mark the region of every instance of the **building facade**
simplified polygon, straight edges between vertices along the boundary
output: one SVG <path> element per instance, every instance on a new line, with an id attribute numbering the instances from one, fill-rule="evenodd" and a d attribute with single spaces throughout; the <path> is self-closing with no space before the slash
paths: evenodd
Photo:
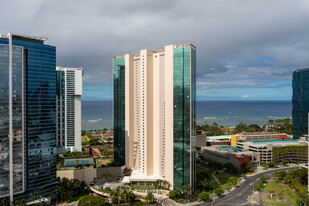
<path id="1" fill-rule="evenodd" d="M 260 155 L 260 162 L 267 163 L 274 161 L 287 160 L 291 161 L 292 162 L 297 162 L 293 160 L 299 159 L 298 160 L 298 161 L 303 162 L 308 160 L 308 156 L 304 155 L 305 154 L 302 149 L 300 153 L 297 149 L 298 148 L 307 148 L 308 146 L 308 142 L 299 140 L 289 139 L 291 140 L 267 140 L 261 141 L 241 142 L 237 142 L 236 144 L 237 148 L 243 148 L 241 149 L 251 151 L 257 153 Z M 285 153 L 280 154 L 281 149 L 277 149 L 279 148 L 286 148 L 288 149 L 284 149 Z"/>
<path id="2" fill-rule="evenodd" d="M 6 35 L 0 34 L 0 73 L 1 78 L 0 89 L 0 194 L 0 198 L 8 198 L 12 201 L 16 197 L 24 197 L 27 199 L 32 191 L 36 191 L 38 197 L 55 198 L 54 190 L 56 183 L 56 100 L 56 72 L 55 68 L 56 60 L 56 47 L 44 44 L 46 38 L 20 35 L 8 34 Z"/>
<path id="3" fill-rule="evenodd" d="M 138 177 L 151 181 L 158 179 L 168 180 L 174 189 L 183 185 L 191 185 L 194 189 L 195 185 L 195 148 L 196 142 L 195 135 L 196 113 L 195 109 L 196 101 L 196 48 L 190 44 L 184 44 L 182 45 L 168 45 L 162 50 L 141 50 L 139 55 L 127 54 L 123 56 L 117 56 L 113 58 L 114 109 L 114 157 L 115 163 L 126 166 L 133 169 L 132 179 L 138 180 Z"/>
<path id="4" fill-rule="evenodd" d="M 293 90 L 292 104 L 293 104 L 292 116 L 293 120 L 293 138 L 298 139 L 303 136 L 308 136 L 308 124 L 309 102 L 309 68 L 305 69 L 303 69 L 294 71 L 293 76 L 292 86 Z"/>
<path id="5" fill-rule="evenodd" d="M 56 132 L 57 141 L 58 153 L 61 153 L 67 150 L 74 151 L 82 151 L 81 142 L 81 107 L 82 85 L 82 68 L 67 68 L 57 67 L 57 90 L 56 94 L 57 106 L 57 134 Z"/>

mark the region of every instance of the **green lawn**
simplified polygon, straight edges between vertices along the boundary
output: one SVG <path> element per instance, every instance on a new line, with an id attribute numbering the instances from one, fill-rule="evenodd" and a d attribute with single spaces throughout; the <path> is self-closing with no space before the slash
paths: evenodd
<path id="1" fill-rule="evenodd" d="M 277 206 L 290 206 L 290 204 L 281 202 L 275 203 L 277 202 L 264 202 L 262 203 L 266 205 Z"/>
<path id="2" fill-rule="evenodd" d="M 298 199 L 297 195 L 286 185 L 276 180 L 271 180 L 265 187 L 263 190 L 263 192 L 269 192 L 269 190 L 273 190 L 276 194 L 280 194 L 282 197 L 282 195 L 286 198 L 286 202 L 290 203 L 294 205 L 298 205 L 296 203 L 296 199 Z"/>

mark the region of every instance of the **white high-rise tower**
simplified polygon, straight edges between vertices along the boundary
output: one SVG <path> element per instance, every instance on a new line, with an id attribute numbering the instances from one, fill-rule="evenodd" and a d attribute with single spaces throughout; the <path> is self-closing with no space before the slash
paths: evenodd
<path id="1" fill-rule="evenodd" d="M 173 188 L 188 184 L 195 188 L 195 120 L 196 88 L 195 84 L 196 74 L 196 48 L 190 44 L 182 44 L 180 45 L 169 45 L 161 50 L 141 50 L 139 55 L 128 54 L 114 57 L 113 63 L 114 75 L 114 151 L 115 163 L 134 169 L 129 181 L 154 181 L 158 179 L 166 180 L 171 184 Z"/>
<path id="2" fill-rule="evenodd" d="M 82 68 L 68 68 L 56 67 L 57 73 L 57 142 L 58 152 L 62 152 L 69 149 L 71 151 L 82 151 L 81 142 L 81 107 L 82 85 Z"/>

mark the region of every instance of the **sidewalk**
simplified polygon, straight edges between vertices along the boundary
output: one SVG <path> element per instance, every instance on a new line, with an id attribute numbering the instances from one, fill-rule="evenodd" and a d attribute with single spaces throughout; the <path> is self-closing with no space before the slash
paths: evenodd
<path id="1" fill-rule="evenodd" d="M 258 174 L 259 174 L 270 171 L 284 168 L 288 169 L 291 168 L 297 167 L 297 165 L 295 164 L 289 164 L 289 165 L 285 167 L 283 166 L 276 167 L 272 168 L 268 168 L 265 170 L 264 171 L 264 167 L 258 166 L 256 172 L 253 174 L 249 174 L 245 176 L 250 177 L 257 175 Z"/>

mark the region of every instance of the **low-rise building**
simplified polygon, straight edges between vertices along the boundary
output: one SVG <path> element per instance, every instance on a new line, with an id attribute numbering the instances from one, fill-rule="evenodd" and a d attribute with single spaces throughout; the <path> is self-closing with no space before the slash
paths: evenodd
<path id="1" fill-rule="evenodd" d="M 206 146 L 206 134 L 203 134 L 199 133 L 201 134 L 196 134 L 196 148 L 200 150 L 202 149 L 200 148 L 205 148 Z"/>
<path id="2" fill-rule="evenodd" d="M 306 145 L 308 149 L 307 142 L 299 140 L 289 139 L 291 140 L 264 140 L 260 141 L 240 142 L 236 142 L 236 147 L 239 148 L 243 149 L 245 151 L 250 151 L 255 152 L 260 154 L 260 161 L 266 163 L 280 160 L 281 157 L 279 154 L 278 159 L 273 157 L 273 148 L 275 147 L 290 146 Z M 292 152 L 286 154 L 285 158 L 286 158 L 294 161 L 296 158 L 292 157 L 296 155 L 303 157 L 300 155 L 298 155 Z M 307 156 L 302 159 L 297 159 L 301 162 L 308 160 Z"/>
<path id="3" fill-rule="evenodd" d="M 231 136 L 229 135 L 222 135 L 220 136 L 207 136 L 206 140 L 207 142 L 207 146 L 222 145 L 231 145 Z"/>
<path id="4" fill-rule="evenodd" d="M 259 163 L 259 155 L 254 152 L 249 151 L 245 151 L 242 149 L 229 146 L 209 146 L 211 147 L 207 147 L 207 149 L 203 150 L 202 154 L 201 155 L 206 159 L 217 162 L 223 165 L 227 163 L 229 163 L 233 164 L 233 166 L 239 170 L 245 169 L 247 169 L 242 166 L 247 165 L 247 163 L 250 163 L 251 167 L 251 168 L 255 168 Z"/>

